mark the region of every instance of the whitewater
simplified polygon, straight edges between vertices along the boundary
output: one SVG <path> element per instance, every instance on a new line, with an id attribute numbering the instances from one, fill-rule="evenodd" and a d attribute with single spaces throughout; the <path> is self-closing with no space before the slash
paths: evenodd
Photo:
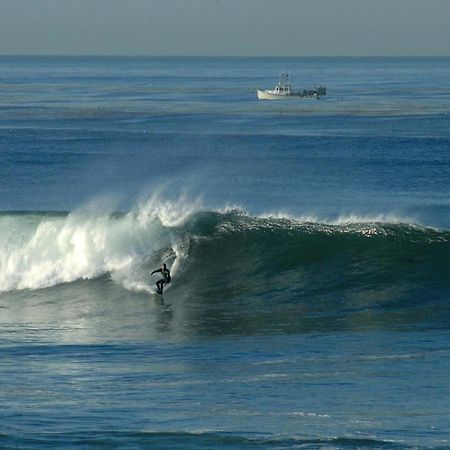
<path id="1" fill-rule="evenodd" d="M 450 136 L 447 80 L 450 67 L 449 58 L 166 58 L 0 57 L 0 369 L 0 444 L 1 448 L 258 449 L 445 449 L 449 445 L 450 295 Z M 271 86 L 282 68 L 288 68 L 295 81 L 328 86 L 328 96 L 313 102 L 257 102 L 256 87 Z M 157 276 L 149 275 L 166 262 L 173 277 L 162 296 L 155 295 Z"/>
<path id="2" fill-rule="evenodd" d="M 149 267 L 158 263 L 162 259 L 170 262 L 175 273 L 182 256 L 177 250 L 177 246 L 183 243 L 174 241 L 171 231 L 187 212 L 179 211 L 180 216 L 174 217 L 172 211 L 167 212 L 168 205 L 164 204 L 163 208 L 155 207 L 155 200 L 150 200 L 139 211 L 130 213 L 95 213 L 92 205 L 71 213 L 31 213 L 3 214 L 0 218 L 0 226 L 4 238 L 1 248 L 1 272 L 0 291 L 7 291 L 17 289 L 39 289 L 83 279 L 93 279 L 109 273 L 113 279 L 130 289 L 149 289 L 147 280 Z"/>

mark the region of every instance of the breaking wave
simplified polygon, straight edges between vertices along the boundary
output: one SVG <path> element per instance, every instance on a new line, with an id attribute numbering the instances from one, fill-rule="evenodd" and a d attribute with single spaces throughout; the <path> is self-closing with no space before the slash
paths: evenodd
<path id="1" fill-rule="evenodd" d="M 345 217 L 326 223 L 317 219 L 268 215 L 256 217 L 237 209 L 214 211 L 202 209 L 199 202 L 191 202 L 184 198 L 174 202 L 161 202 L 155 196 L 129 213 L 98 212 L 94 206 L 69 213 L 4 213 L 0 215 L 0 229 L 3 238 L 0 244 L 0 292 L 24 289 L 41 289 L 59 284 L 108 276 L 115 282 L 132 291 L 154 291 L 149 272 L 165 260 L 171 268 L 176 285 L 229 296 L 234 292 L 256 295 L 283 290 L 291 296 L 326 290 L 335 293 L 341 290 L 373 290 L 425 286 L 430 283 L 448 288 L 450 284 L 450 269 L 447 261 L 450 248 L 450 232 L 422 227 L 396 219 Z"/>

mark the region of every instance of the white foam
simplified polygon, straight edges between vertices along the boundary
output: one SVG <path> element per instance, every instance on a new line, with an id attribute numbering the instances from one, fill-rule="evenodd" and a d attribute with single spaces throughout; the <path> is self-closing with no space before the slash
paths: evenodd
<path id="1" fill-rule="evenodd" d="M 155 195 L 140 204 L 137 210 L 123 215 L 112 215 L 99 208 L 90 205 L 66 216 L 22 215 L 0 216 L 0 228 L 3 238 L 0 244 L 0 292 L 18 289 L 33 289 L 42 288 L 83 279 L 91 279 L 107 273 L 126 288 L 132 290 L 153 291 L 153 280 L 149 276 L 148 271 L 158 267 L 162 259 L 169 263 L 174 274 L 180 269 L 181 259 L 187 256 L 186 251 L 177 241 L 177 237 L 172 228 L 180 225 L 192 215 L 199 207 L 199 202 L 190 202 L 182 196 L 177 202 L 166 202 Z"/>
<path id="2" fill-rule="evenodd" d="M 389 224 L 419 224 L 414 219 L 404 216 L 400 216 L 396 214 L 368 214 L 364 215 L 358 214 L 345 214 L 334 217 L 330 217 L 313 214 L 296 215 L 285 211 L 280 211 L 278 212 L 267 212 L 260 215 L 258 217 L 266 219 L 280 219 L 291 220 L 300 223 L 314 223 L 319 224 L 340 226 L 362 224 L 372 224 L 376 223 Z"/>

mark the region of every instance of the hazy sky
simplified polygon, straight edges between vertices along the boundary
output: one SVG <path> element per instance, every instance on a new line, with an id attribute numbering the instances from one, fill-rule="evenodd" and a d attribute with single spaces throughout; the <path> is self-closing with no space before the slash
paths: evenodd
<path id="1" fill-rule="evenodd" d="M 0 54 L 61 54 L 152 55 L 246 55 L 253 56 L 276 55 L 308 56 L 339 55 L 450 55 L 450 0 L 0 0 Z"/>

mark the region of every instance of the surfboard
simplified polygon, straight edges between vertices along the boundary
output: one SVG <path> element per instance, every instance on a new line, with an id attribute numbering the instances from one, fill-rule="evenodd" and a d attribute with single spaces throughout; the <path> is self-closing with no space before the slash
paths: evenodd
<path id="1" fill-rule="evenodd" d="M 164 300 L 163 295 L 155 291 L 150 293 L 150 301 L 156 305 L 164 305 Z"/>
<path id="2" fill-rule="evenodd" d="M 162 293 L 155 291 L 151 292 L 150 291 L 150 295 L 154 297 L 159 297 L 160 299 L 163 295 Z"/>

